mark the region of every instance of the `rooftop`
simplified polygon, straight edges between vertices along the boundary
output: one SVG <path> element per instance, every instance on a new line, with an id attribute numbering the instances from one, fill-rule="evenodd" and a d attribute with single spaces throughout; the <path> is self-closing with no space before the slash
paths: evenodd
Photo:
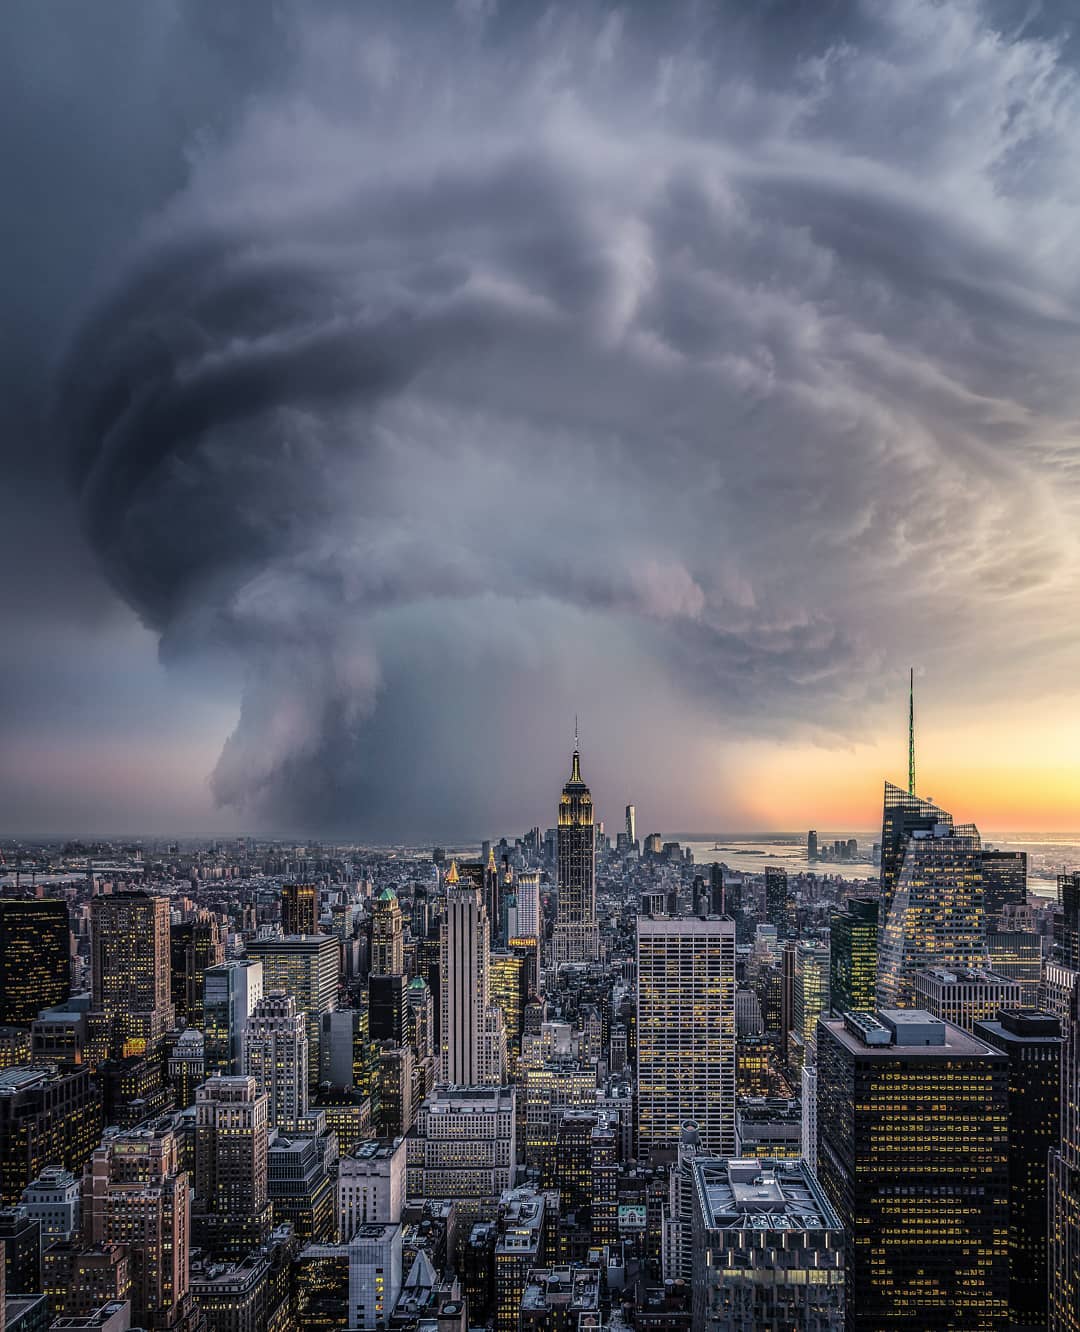
<path id="1" fill-rule="evenodd" d="M 882 1010 L 877 1016 L 867 1013 L 846 1013 L 843 1018 L 821 1018 L 818 1023 L 850 1051 L 862 1058 L 893 1058 L 897 1056 L 927 1058 L 974 1057 L 1000 1054 L 986 1043 L 955 1026 L 919 1009 L 897 1010 Z M 924 1033 L 933 1037 L 929 1044 L 918 1038 Z"/>
<path id="2" fill-rule="evenodd" d="M 806 1163 L 801 1160 L 743 1159 L 739 1160 L 698 1158 L 694 1164 L 697 1195 L 708 1228 L 716 1229 L 790 1230 L 839 1229 L 841 1223 Z"/>

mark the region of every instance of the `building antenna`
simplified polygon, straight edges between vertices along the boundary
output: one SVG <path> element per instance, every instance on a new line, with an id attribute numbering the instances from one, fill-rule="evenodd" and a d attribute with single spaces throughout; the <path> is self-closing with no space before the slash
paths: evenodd
<path id="1" fill-rule="evenodd" d="M 574 749 L 576 753 L 579 749 L 579 737 L 578 716 L 575 712 L 574 743 Z"/>
<path id="2" fill-rule="evenodd" d="M 915 743 L 914 720 L 914 670 L 913 666 L 910 670 L 909 685 L 909 747 L 908 786 L 909 794 L 913 796 L 916 794 L 915 774 Z"/>

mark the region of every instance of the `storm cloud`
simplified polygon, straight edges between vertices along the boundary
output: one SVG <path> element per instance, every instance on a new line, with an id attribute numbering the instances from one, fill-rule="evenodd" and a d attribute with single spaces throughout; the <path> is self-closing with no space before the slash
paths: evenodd
<path id="1" fill-rule="evenodd" d="M 948 689 L 1058 688 L 1079 655 L 1059 623 L 1076 585 L 1077 199 L 1080 92 L 1066 33 L 1051 22 L 1007 31 L 984 5 L 868 2 L 827 8 L 716 6 L 365 5 L 284 7 L 254 55 L 201 24 L 172 26 L 166 40 L 218 54 L 217 116 L 180 136 L 185 164 L 84 288 L 41 410 L 80 528 L 109 585 L 160 638 L 162 661 L 177 670 L 212 662 L 237 691 L 238 718 L 210 778 L 214 799 L 260 826 L 406 836 L 531 818 L 537 769 L 561 756 L 573 711 L 583 710 L 614 777 L 629 765 L 684 807 L 710 758 L 731 738 L 794 736 L 840 745 L 873 733 L 898 669 L 915 657 Z M 654 757 L 666 747 L 690 758 L 670 771 Z M 1016 661 L 1018 629 L 1032 651 Z"/>

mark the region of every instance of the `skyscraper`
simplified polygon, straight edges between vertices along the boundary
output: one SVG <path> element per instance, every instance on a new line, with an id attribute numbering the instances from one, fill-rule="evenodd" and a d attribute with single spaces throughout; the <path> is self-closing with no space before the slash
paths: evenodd
<path id="1" fill-rule="evenodd" d="M 981 842 L 975 825 L 953 826 L 951 819 L 932 827 L 913 829 L 904 846 L 878 943 L 877 1003 L 883 1007 L 912 1007 L 917 1003 L 914 974 L 936 966 L 967 970 L 978 969 L 985 964 L 987 941 L 982 893 Z"/>
<path id="2" fill-rule="evenodd" d="M 134 890 L 93 897 L 91 904 L 92 972 L 92 1007 L 107 1027 L 110 1046 L 113 1053 L 141 1053 L 156 1047 L 175 1021 L 171 995 L 169 899 Z"/>
<path id="3" fill-rule="evenodd" d="M 884 791 L 880 876 L 881 892 L 880 924 L 884 926 L 889 914 L 893 897 L 903 864 L 909 839 L 915 831 L 932 831 L 937 825 L 951 825 L 953 821 L 951 815 L 937 806 L 886 781 Z"/>
<path id="4" fill-rule="evenodd" d="M 171 925 L 171 992 L 177 1021 L 184 1021 L 190 1026 L 203 1026 L 203 976 L 208 968 L 221 964 L 225 959 L 224 941 L 218 917 L 209 911 L 199 911 L 194 919 Z"/>
<path id="5" fill-rule="evenodd" d="M 1001 914 L 1008 904 L 1023 905 L 1027 900 L 1027 853 L 1023 851 L 1007 851 L 984 849 L 982 853 L 984 904 L 988 930 L 999 930 Z"/>
<path id="6" fill-rule="evenodd" d="M 1050 1190 L 1049 1209 L 1050 1243 L 1048 1258 L 1049 1276 L 1049 1332 L 1080 1332 L 1080 986 L 1073 986 L 1061 1053 L 1060 1147 L 1050 1153 Z"/>
<path id="7" fill-rule="evenodd" d="M 310 883 L 283 884 L 281 896 L 282 931 L 285 936 L 298 935 L 315 935 L 319 933 L 319 894 L 317 885 Z"/>
<path id="8" fill-rule="evenodd" d="M 260 960 L 252 958 L 231 960 L 206 969 L 203 978 L 204 1056 L 207 1076 L 239 1074 L 241 1066 L 243 1033 L 250 1015 L 263 993 L 263 966 Z"/>
<path id="9" fill-rule="evenodd" d="M 1055 961 L 1074 970 L 1080 970 L 1080 873 L 1058 875 L 1058 908 L 1054 929 Z"/>
<path id="10" fill-rule="evenodd" d="M 637 1043 L 638 1047 L 639 1155 L 645 1157 L 652 1148 L 676 1144 L 682 1124 L 690 1119 L 697 1123 L 703 1149 L 726 1157 L 735 1155 L 735 924 L 728 918 L 639 917 L 637 923 Z"/>
<path id="11" fill-rule="evenodd" d="M 471 880 L 461 881 L 453 864 L 447 878 L 447 911 L 441 929 L 440 962 L 441 1001 L 440 1008 L 441 1079 L 452 1086 L 498 1085 L 503 1081 L 506 1056 L 505 1033 L 501 1011 L 490 999 L 490 930 L 481 892 Z"/>
<path id="12" fill-rule="evenodd" d="M 884 1327 L 923 1332 L 933 1329 L 993 1329 L 1005 1326 L 1008 1286 L 1007 1057 L 989 1044 L 919 1010 L 909 1009 L 820 1020 L 818 1032 L 818 1175 L 846 1230 L 847 1332 L 880 1332 Z"/>
<path id="13" fill-rule="evenodd" d="M 631 848 L 636 844 L 636 810 L 634 804 L 627 804 L 625 811 L 625 831 L 628 842 Z"/>
<path id="14" fill-rule="evenodd" d="M 171 1332 L 202 1325 L 190 1297 L 190 1175 L 181 1166 L 180 1147 L 171 1118 L 125 1132 L 111 1134 L 94 1153 L 84 1172 L 82 1188 L 82 1220 L 85 1243 L 96 1246 L 121 1245 L 127 1253 L 131 1284 L 132 1318 L 142 1327 Z"/>
<path id="15" fill-rule="evenodd" d="M 879 905 L 876 898 L 850 898 L 844 910 L 832 913 L 830 917 L 830 1001 L 832 1012 L 840 1016 L 847 1011 L 864 1011 L 873 1009 L 876 990 L 878 924 Z"/>
<path id="16" fill-rule="evenodd" d="M 292 996 L 276 992 L 262 998 L 255 1006 L 248 1020 L 243 1036 L 242 1075 L 254 1079 L 258 1091 L 267 1096 L 270 1126 L 295 1133 L 308 1112 L 309 1058 L 304 1014 L 299 1012 Z"/>
<path id="17" fill-rule="evenodd" d="M 592 796 L 581 775 L 576 735 L 571 772 L 560 798 L 557 814 L 558 903 L 553 943 L 553 960 L 556 969 L 565 964 L 592 961 L 598 957 L 598 941 L 595 898 L 595 862 L 596 842 Z"/>
<path id="18" fill-rule="evenodd" d="M 776 928 L 778 939 L 784 939 L 792 932 L 789 927 L 788 878 L 786 871 L 782 867 L 768 866 L 765 869 L 765 894 L 766 920 Z"/>
<path id="19" fill-rule="evenodd" d="M 0 1024 L 30 1026 L 40 1010 L 62 1004 L 70 995 L 70 964 L 71 944 L 67 902 L 58 898 L 0 899 Z"/>
<path id="20" fill-rule="evenodd" d="M 372 937 L 371 974 L 375 976 L 400 976 L 404 970 L 404 943 L 402 914 L 396 894 L 387 887 L 379 895 L 372 907 Z"/>
<path id="21" fill-rule="evenodd" d="M 1060 1142 L 1061 1081 L 1060 1077 L 1061 1025 L 1055 1015 L 1004 1008 L 996 1019 L 976 1022 L 972 1034 L 1005 1053 L 1009 1061 L 1008 1083 L 1009 1287 L 1009 1320 L 1015 1328 L 1044 1327 L 1047 1314 L 1048 1188 L 1047 1159 Z"/>
<path id="22" fill-rule="evenodd" d="M 269 1111 L 267 1095 L 259 1092 L 254 1077 L 212 1077 L 196 1092 L 195 1166 L 196 1230 L 200 1244 L 213 1253 L 240 1258 L 266 1239 L 272 1222 L 268 1190 Z"/>
<path id="23" fill-rule="evenodd" d="M 340 973 L 341 943 L 335 936 L 319 934 L 278 939 L 255 939 L 247 944 L 247 956 L 262 961 L 265 992 L 281 991 L 295 997 L 298 1007 L 306 1013 L 309 1056 L 309 1076 L 314 1082 L 318 1077 L 321 1015 L 336 1008 Z"/>
<path id="24" fill-rule="evenodd" d="M 816 1056 L 816 1034 L 818 1017 L 830 1012 L 829 977 L 829 945 L 804 939 L 796 945 L 793 999 L 793 1040 L 800 1048 L 800 1057 L 795 1061 L 800 1067 L 808 1058 L 811 1062 Z"/>

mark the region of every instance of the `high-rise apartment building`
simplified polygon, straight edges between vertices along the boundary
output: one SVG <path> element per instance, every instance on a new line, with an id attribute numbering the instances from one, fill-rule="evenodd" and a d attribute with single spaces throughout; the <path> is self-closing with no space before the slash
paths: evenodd
<path id="1" fill-rule="evenodd" d="M 257 1002 L 248 1020 L 242 1039 L 242 1075 L 254 1079 L 258 1092 L 267 1095 L 270 1126 L 286 1132 L 299 1132 L 308 1113 L 309 1089 L 308 1049 L 305 1015 L 298 1011 L 294 996 L 273 992 Z"/>
<path id="2" fill-rule="evenodd" d="M 446 916 L 441 927 L 440 964 L 441 999 L 440 1004 L 441 1080 L 453 1086 L 468 1087 L 500 1084 L 504 1078 L 506 1059 L 506 1041 L 501 1010 L 490 999 L 490 935 L 486 909 L 479 890 L 471 880 L 460 881 L 453 864 L 447 878 Z"/>
<path id="3" fill-rule="evenodd" d="M 30 1026 L 41 1010 L 62 1004 L 70 994 L 71 939 L 67 903 L 59 898 L 2 898 L 0 902 L 0 1024 Z"/>
<path id="4" fill-rule="evenodd" d="M 132 1321 L 157 1332 L 186 1332 L 202 1325 L 189 1293 L 191 1236 L 189 1191 L 191 1179 L 181 1164 L 180 1146 L 171 1117 L 143 1127 L 109 1135 L 92 1156 L 83 1175 L 82 1214 L 84 1242 L 95 1247 L 121 1246 L 128 1259 Z"/>
<path id="5" fill-rule="evenodd" d="M 987 1043 L 921 1010 L 906 1009 L 820 1020 L 818 1035 L 818 1176 L 846 1231 L 847 1332 L 880 1332 L 883 1327 L 928 1332 L 932 1329 L 993 1329 L 1005 1326 L 1008 1293 L 1007 1056 Z"/>
<path id="6" fill-rule="evenodd" d="M 172 1028 L 175 1018 L 171 995 L 171 953 L 169 900 L 137 890 L 94 896 L 91 905 L 92 977 L 92 1008 L 104 1024 L 111 1054 L 143 1053 L 157 1048 L 166 1032 Z"/>
<path id="7" fill-rule="evenodd" d="M 337 1007 L 340 978 L 341 942 L 334 936 L 318 934 L 305 936 L 292 936 L 281 939 L 268 938 L 252 940 L 247 945 L 247 956 L 262 962 L 264 992 L 281 991 L 294 997 L 298 1008 L 306 1014 L 309 1057 L 309 1076 L 314 1080 L 318 1078 L 321 1016 Z"/>
<path id="8" fill-rule="evenodd" d="M 917 1002 L 915 974 L 936 966 L 965 970 L 979 969 L 985 965 L 987 941 L 982 893 L 981 840 L 974 825 L 955 826 L 950 822 L 912 831 L 905 844 L 887 913 L 879 936 L 878 955 L 877 1000 L 880 1007 L 913 1007 Z"/>
<path id="9" fill-rule="evenodd" d="M 693 1327 L 701 1332 L 758 1332 L 762 1329 L 811 1329 L 815 1332 L 844 1332 L 845 1244 L 840 1218 L 808 1166 L 802 1160 L 718 1159 L 698 1156 L 693 1163 Z"/>
<path id="10" fill-rule="evenodd" d="M 207 1076 L 231 1076 L 240 1073 L 242 1057 L 242 1037 L 251 1013 L 263 994 L 263 966 L 260 960 L 252 958 L 230 960 L 208 968 L 203 977 L 204 1062 Z"/>
<path id="11" fill-rule="evenodd" d="M 830 1005 L 833 1013 L 839 1015 L 849 1011 L 867 1011 L 873 1009 L 876 992 L 877 950 L 879 904 L 877 898 L 853 898 L 848 901 L 844 910 L 831 913 L 830 919 Z"/>
<path id="12" fill-rule="evenodd" d="M 317 885 L 312 883 L 294 883 L 283 885 L 281 892 L 281 907 L 282 933 L 286 936 L 310 936 L 319 934 L 319 893 Z"/>
<path id="13" fill-rule="evenodd" d="M 639 1112 L 638 1151 L 643 1158 L 654 1147 L 674 1145 L 685 1120 L 697 1121 L 704 1150 L 728 1156 L 735 1154 L 735 922 L 728 918 L 695 918 L 639 917 L 637 923 L 637 1035 Z"/>
<path id="14" fill-rule="evenodd" d="M 375 976 L 400 976 L 404 970 L 404 941 L 402 913 L 396 894 L 387 887 L 379 895 L 372 907 L 372 929 L 371 974 Z"/>
<path id="15" fill-rule="evenodd" d="M 200 1245 L 212 1253 L 240 1258 L 266 1240 L 272 1224 L 268 1188 L 269 1111 L 267 1096 L 258 1090 L 254 1077 L 236 1076 L 211 1078 L 196 1092 L 195 1167 L 195 1226 Z"/>
<path id="16" fill-rule="evenodd" d="M 575 737 L 571 774 L 563 789 L 557 812 L 557 853 L 558 895 L 555 930 L 553 938 L 553 962 L 556 969 L 565 964 L 594 961 L 598 955 L 598 936 L 596 916 L 595 881 L 596 832 L 591 794 L 581 775 L 579 751 Z"/>
<path id="17" fill-rule="evenodd" d="M 1005 1053 L 1009 1060 L 1007 1113 L 1009 1210 L 1008 1215 L 1009 1287 L 1008 1302 L 1010 1324 L 1015 1328 L 1044 1327 L 1047 1316 L 1048 1186 L 1047 1160 L 1060 1141 L 1061 1079 L 1061 1023 L 1051 1014 L 1004 1008 L 996 1018 L 975 1023 L 972 1034 Z"/>

